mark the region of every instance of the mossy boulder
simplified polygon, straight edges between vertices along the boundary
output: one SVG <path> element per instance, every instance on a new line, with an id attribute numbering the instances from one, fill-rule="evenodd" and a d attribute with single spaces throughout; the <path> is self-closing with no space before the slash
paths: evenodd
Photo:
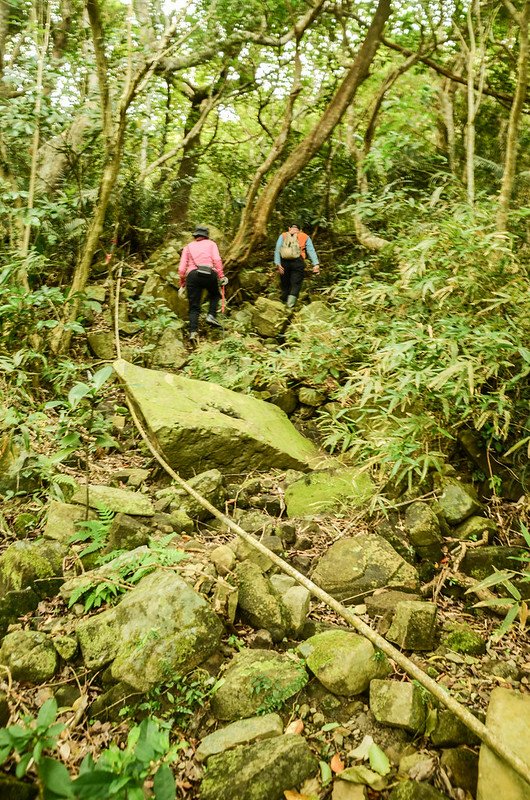
<path id="1" fill-rule="evenodd" d="M 517 569 L 517 560 L 528 552 L 522 548 L 503 545 L 491 545 L 473 549 L 468 549 L 464 558 L 460 566 L 462 572 L 478 581 L 482 580 L 491 574 L 496 570 L 510 570 Z"/>
<path id="2" fill-rule="evenodd" d="M 343 538 L 334 543 L 320 559 L 312 575 L 313 580 L 323 589 L 339 600 L 352 600 L 357 597 L 361 597 L 373 590 L 384 587 L 388 588 L 415 591 L 420 586 L 416 569 L 405 561 L 386 540 L 376 534 L 360 534 L 352 538 Z"/>
<path id="3" fill-rule="evenodd" d="M 452 784 L 456 787 L 462 789 L 473 797 L 476 795 L 478 776 L 478 754 L 466 747 L 457 747 L 442 751 L 441 764 L 448 774 Z"/>
<path id="4" fill-rule="evenodd" d="M 64 545 L 68 545 L 71 539 L 79 530 L 78 523 L 87 519 L 86 510 L 84 506 L 78 504 L 64 503 L 52 499 L 49 504 L 46 525 L 44 531 L 44 537 L 61 543 Z M 88 515 L 88 519 L 92 520 L 97 518 L 97 513 L 90 508 Z"/>
<path id="5" fill-rule="evenodd" d="M 449 800 L 448 796 L 442 793 L 432 786 L 423 781 L 419 782 L 411 780 L 407 780 L 393 788 L 389 796 L 389 800 Z"/>
<path id="6" fill-rule="evenodd" d="M 471 540 L 480 540 L 484 537 L 490 539 L 498 533 L 498 526 L 492 519 L 474 515 L 465 520 L 462 524 L 457 526 L 452 532 L 452 536 L 464 541 Z"/>
<path id="7" fill-rule="evenodd" d="M 319 471 L 310 473 L 289 486 L 285 492 L 285 501 L 289 517 L 300 517 L 326 513 L 339 507 L 356 508 L 367 502 L 374 495 L 375 487 L 368 474 L 353 468 L 348 469 Z"/>
<path id="8" fill-rule="evenodd" d="M 239 590 L 238 601 L 240 610 L 244 619 L 255 628 L 269 630 L 274 641 L 282 641 L 290 626 L 290 615 L 279 594 L 257 564 L 246 560 L 237 564 L 235 568 L 235 579 Z"/>
<path id="9" fill-rule="evenodd" d="M 277 714 L 273 713 L 260 716 L 239 720 L 219 729 L 203 738 L 196 752 L 196 757 L 202 761 L 212 756 L 241 745 L 248 744 L 281 735 L 283 731 L 283 723 L 281 717 Z"/>
<path id="10" fill-rule="evenodd" d="M 244 394 L 238 394 L 213 383 L 189 379 L 182 376 L 140 368 L 123 361 L 116 361 L 114 367 L 128 394 L 143 416 L 150 433 L 158 443 L 168 462 L 185 477 L 213 468 L 232 473 L 246 472 L 250 469 L 292 468 L 308 470 L 317 457 L 315 446 L 302 436 L 278 407 Z"/>
<path id="11" fill-rule="evenodd" d="M 0 663 L 8 667 L 14 680 L 31 683 L 38 683 L 49 680 L 54 676 L 58 666 L 58 655 L 50 638 L 45 634 L 41 632 L 25 630 L 18 630 L 4 636 L 0 649 Z"/>
<path id="12" fill-rule="evenodd" d="M 252 326 L 257 333 L 264 337 L 271 338 L 275 338 L 283 334 L 288 323 L 289 317 L 289 311 L 281 302 L 272 300 L 262 296 L 257 299 L 252 311 Z"/>
<path id="13" fill-rule="evenodd" d="M 157 492 L 157 499 L 169 501 L 169 509 L 171 513 L 185 513 L 188 517 L 201 520 L 205 520 L 211 517 L 211 513 L 204 508 L 197 500 L 186 492 L 182 487 L 175 485 Z M 226 492 L 225 494 L 223 475 L 218 469 L 211 469 L 189 479 L 188 483 L 193 488 L 214 506 L 219 509 L 223 508 Z"/>
<path id="14" fill-rule="evenodd" d="M 407 509 L 404 522 L 406 531 L 409 539 L 419 556 L 431 560 L 437 560 L 441 557 L 443 540 L 440 529 L 440 524 L 438 518 L 432 508 L 424 502 L 414 502 Z"/>
<path id="15" fill-rule="evenodd" d="M 436 625 L 437 608 L 434 603 L 422 601 L 402 601 L 397 604 L 391 625 L 386 634 L 386 638 L 395 643 L 401 648 L 413 650 L 429 650 L 433 648 Z"/>
<path id="16" fill-rule="evenodd" d="M 313 754 L 304 738 L 298 735 L 282 735 L 252 745 L 238 747 L 209 759 L 205 775 L 201 784 L 200 795 L 201 800 L 267 800 L 283 800 L 285 791 L 299 787 L 307 779 L 318 771 L 318 760 Z"/>
<path id="17" fill-rule="evenodd" d="M 463 483 L 452 477 L 443 477 L 441 480 L 441 492 L 438 498 L 438 506 L 443 516 L 449 525 L 456 526 L 460 524 L 466 519 L 481 509 L 475 490 L 469 485 Z"/>
<path id="18" fill-rule="evenodd" d="M 150 528 L 137 518 L 123 513 L 117 513 L 112 520 L 108 533 L 106 551 L 111 552 L 117 550 L 126 550 L 130 551 L 148 544 L 150 537 Z"/>
<path id="19" fill-rule="evenodd" d="M 371 680 L 388 676 L 392 671 L 385 654 L 376 651 L 372 644 L 365 638 L 353 632 L 342 630 L 329 630 L 311 637 L 298 646 L 298 652 L 305 657 L 307 666 L 325 688 L 334 694 L 347 697 L 363 693 L 368 687 Z"/>
<path id="20" fill-rule="evenodd" d="M 464 623 L 453 625 L 442 635 L 442 644 L 454 652 L 459 653 L 473 655 L 483 655 L 486 651 L 486 640 L 469 625 Z"/>
<path id="21" fill-rule="evenodd" d="M 223 629 L 222 623 L 206 601 L 177 575 L 159 570 L 143 578 L 136 587 L 129 592 L 118 605 L 79 623 L 76 631 L 85 665 L 90 669 L 98 669 L 110 663 L 113 680 L 126 682 L 138 691 L 145 691 L 175 674 L 185 674 L 208 658 L 219 646 Z"/>
<path id="22" fill-rule="evenodd" d="M 435 716 L 434 728 L 430 734 L 430 738 L 433 745 L 437 747 L 450 747 L 463 744 L 472 746 L 478 744 L 479 740 L 461 720 L 448 709 L 441 707 L 436 709 Z"/>
<path id="23" fill-rule="evenodd" d="M 133 516 L 143 516 L 150 517 L 154 515 L 155 511 L 151 499 L 144 494 L 123 489 L 104 485 L 88 484 L 88 506 L 95 509 L 102 508 L 118 513 L 119 512 Z M 78 485 L 70 499 L 72 503 L 86 505 L 87 497 L 87 485 Z"/>
<path id="24" fill-rule="evenodd" d="M 248 717 L 268 711 L 270 712 L 282 707 L 283 703 L 303 688 L 308 678 L 306 670 L 300 661 L 288 655 L 283 655 L 272 651 L 255 649 L 241 651 L 233 657 L 222 677 L 224 681 L 212 698 L 211 706 L 214 714 L 218 719 L 229 721 Z"/>
<path id="25" fill-rule="evenodd" d="M 166 328 L 155 343 L 150 355 L 150 366 L 157 369 L 163 369 L 178 370 L 185 364 L 189 356 L 182 339 L 182 323 L 179 324 L 173 324 Z"/>

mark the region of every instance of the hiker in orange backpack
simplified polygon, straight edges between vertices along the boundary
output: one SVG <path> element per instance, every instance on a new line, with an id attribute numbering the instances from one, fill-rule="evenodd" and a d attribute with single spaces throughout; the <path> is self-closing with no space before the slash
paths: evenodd
<path id="1" fill-rule="evenodd" d="M 303 282 L 305 270 L 305 259 L 308 255 L 312 264 L 312 270 L 314 274 L 319 274 L 320 270 L 318 257 L 310 237 L 302 231 L 300 223 L 292 223 L 287 230 L 280 235 L 276 243 L 274 262 L 279 272 L 281 285 L 281 300 L 290 308 L 294 307 Z"/>

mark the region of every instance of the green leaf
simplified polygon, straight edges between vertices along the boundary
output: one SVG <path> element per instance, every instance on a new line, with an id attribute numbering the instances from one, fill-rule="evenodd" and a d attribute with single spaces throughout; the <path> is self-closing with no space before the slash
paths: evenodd
<path id="1" fill-rule="evenodd" d="M 55 798 L 69 798 L 73 797 L 73 784 L 67 769 L 65 765 L 51 758 L 44 757 L 41 761 L 38 769 L 39 777 L 44 787 L 44 800 L 55 800 Z"/>
<path id="2" fill-rule="evenodd" d="M 56 700 L 54 698 L 50 698 L 42 705 L 38 713 L 37 720 L 37 726 L 43 729 L 48 728 L 51 724 L 55 722 L 58 708 Z"/>
<path id="3" fill-rule="evenodd" d="M 513 571 L 496 571 L 466 591 L 466 594 L 485 588 L 490 587 L 511 579 L 514 575 Z"/>
<path id="4" fill-rule="evenodd" d="M 107 365 L 101 369 L 96 372 L 92 377 L 91 381 L 95 389 L 99 391 L 103 385 L 113 373 L 113 366 Z"/>
<path id="5" fill-rule="evenodd" d="M 382 749 L 374 742 L 369 749 L 369 762 L 372 769 L 381 776 L 385 776 L 390 772 L 391 766 L 388 758 Z"/>
<path id="6" fill-rule="evenodd" d="M 325 732 L 333 730 L 338 727 L 339 727 L 339 723 L 337 722 L 331 722 L 322 726 L 321 730 Z"/>
<path id="7" fill-rule="evenodd" d="M 515 603 L 513 607 L 509 610 L 506 616 L 500 626 L 494 631 L 493 638 L 497 640 L 501 638 L 508 632 L 518 615 L 520 610 L 519 604 Z"/>
<path id="8" fill-rule="evenodd" d="M 113 772 L 104 770 L 95 769 L 91 771 L 84 772 L 73 782 L 75 800 L 108 800 L 109 796 L 109 787 L 116 777 Z"/>
<path id="9" fill-rule="evenodd" d="M 154 775 L 154 785 L 153 787 L 155 800 L 175 800 L 176 794 L 176 786 L 175 779 L 171 770 L 167 764 L 163 764 Z"/>
<path id="10" fill-rule="evenodd" d="M 345 780 L 357 784 L 367 785 L 376 791 L 383 791 L 387 785 L 387 780 L 382 776 L 362 765 L 358 765 L 345 769 L 340 774 L 340 780 Z"/>
<path id="11" fill-rule="evenodd" d="M 330 765 L 324 761 L 319 761 L 320 770 L 321 782 L 324 787 L 331 783 L 332 779 L 332 771 Z"/>
<path id="12" fill-rule="evenodd" d="M 68 395 L 68 401 L 73 410 L 75 409 L 81 400 L 89 394 L 91 393 L 92 389 L 90 386 L 84 383 L 78 383 L 73 386 Z"/>

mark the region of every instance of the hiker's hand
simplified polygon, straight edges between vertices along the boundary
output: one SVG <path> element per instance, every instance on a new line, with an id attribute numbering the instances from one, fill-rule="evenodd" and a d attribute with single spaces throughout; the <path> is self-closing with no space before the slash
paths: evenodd
<path id="1" fill-rule="evenodd" d="M 283 267 L 284 266 L 279 265 L 277 265 L 278 274 L 283 275 L 285 271 Z"/>
<path id="2" fill-rule="evenodd" d="M 228 278 L 225 276 L 219 279 L 219 285 L 222 287 L 226 286 L 228 282 Z"/>
<path id="3" fill-rule="evenodd" d="M 319 264 L 315 264 L 317 265 L 314 265 L 312 270 L 313 272 L 313 274 L 318 275 L 320 272 L 320 268 Z"/>
<path id="4" fill-rule="evenodd" d="M 182 299 L 184 299 L 186 296 L 186 288 L 185 286 L 181 286 L 178 291 L 178 297 Z"/>

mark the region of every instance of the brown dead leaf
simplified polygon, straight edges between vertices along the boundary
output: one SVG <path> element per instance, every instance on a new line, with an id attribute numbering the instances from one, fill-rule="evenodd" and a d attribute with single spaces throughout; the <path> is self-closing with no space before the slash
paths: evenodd
<path id="1" fill-rule="evenodd" d="M 345 766 L 341 759 L 340 755 L 337 753 L 331 758 L 330 766 L 332 771 L 337 774 L 341 772 L 345 769 Z"/>
<path id="2" fill-rule="evenodd" d="M 304 724 L 301 719 L 297 719 L 292 721 L 285 730 L 285 734 L 301 734 L 304 729 Z"/>
<path id="3" fill-rule="evenodd" d="M 294 790 L 284 790 L 284 797 L 288 800 L 312 800 L 308 795 L 302 794 Z"/>

